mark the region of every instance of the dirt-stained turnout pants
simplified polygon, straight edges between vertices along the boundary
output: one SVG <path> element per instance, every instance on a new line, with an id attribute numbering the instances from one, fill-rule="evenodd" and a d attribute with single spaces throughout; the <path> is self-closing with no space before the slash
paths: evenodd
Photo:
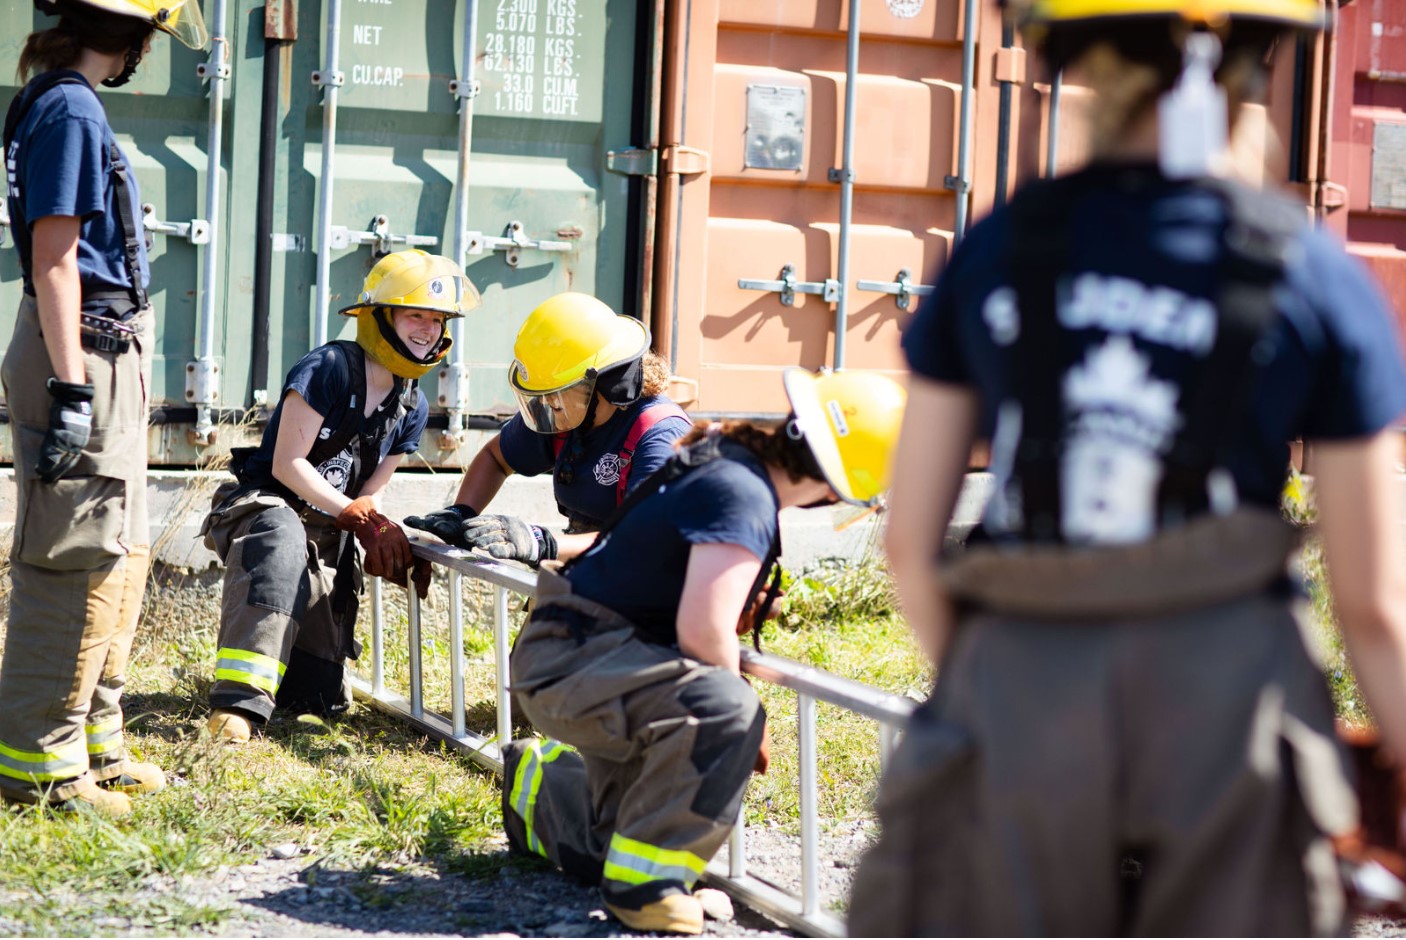
<path id="1" fill-rule="evenodd" d="M 1356 806 L 1333 733 L 1333 713 L 1324 682 L 1285 599 L 1261 595 L 1171 616 L 1086 624 L 1030 621 L 987 614 L 969 616 L 958 629 L 932 698 L 916 712 L 881 784 L 878 806 L 883 835 L 856 872 L 848 926 L 853 936 L 1037 935 L 1298 936 L 1336 934 L 1345 928 L 1345 903 L 1327 833 L 1346 833 L 1356 826 Z M 1128 857 L 1142 862 L 1140 878 L 1119 877 Z"/>
<path id="2" fill-rule="evenodd" d="M 49 422 L 50 397 L 45 383 L 53 374 L 40 330 L 35 301 L 26 295 L 20 305 L 14 334 L 0 370 L 8 404 L 15 459 L 17 506 L 11 565 L 12 590 L 0 674 L 0 793 L 17 800 L 65 800 L 89 781 L 120 777 L 126 765 L 121 702 L 127 663 L 138 622 L 149 564 L 149 536 L 146 507 L 147 411 L 153 314 L 147 307 L 126 323 L 141 331 L 124 352 L 82 349 L 86 381 L 94 385 L 91 438 L 72 470 L 54 484 L 44 484 L 34 473 Z"/>
<path id="3" fill-rule="evenodd" d="M 512 687 L 523 712 L 549 739 L 516 740 L 504 749 L 504 821 L 513 849 L 539 854 L 585 882 L 599 884 L 607 901 L 635 910 L 670 893 L 688 892 L 737 822 L 742 795 L 759 750 L 766 719 L 755 694 L 746 682 L 726 670 L 684 657 L 674 649 L 639 639 L 633 627 L 609 609 L 570 594 L 566 580 L 545 570 L 539 578 L 538 606 L 520 636 L 511 659 Z"/>
<path id="4" fill-rule="evenodd" d="M 357 608 L 356 585 L 337 586 L 336 565 L 349 536 L 335 529 L 331 518 L 308 508 L 296 509 L 281 495 L 257 489 L 240 493 L 232 482 L 217 492 L 204 529 L 208 544 L 226 565 L 215 675 L 208 699 L 213 709 L 235 709 L 261 721 L 269 719 L 276 706 L 325 714 L 343 710 L 350 702 L 350 687 L 345 678 L 344 659 L 360 653 L 353 636 Z"/>

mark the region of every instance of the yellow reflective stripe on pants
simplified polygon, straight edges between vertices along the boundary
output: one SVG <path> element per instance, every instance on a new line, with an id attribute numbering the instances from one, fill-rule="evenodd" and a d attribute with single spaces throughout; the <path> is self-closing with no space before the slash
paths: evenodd
<path id="1" fill-rule="evenodd" d="M 0 775 L 28 782 L 47 782 L 71 779 L 82 775 L 90 768 L 81 739 L 65 747 L 62 753 L 29 752 L 20 750 L 0 742 Z"/>
<path id="2" fill-rule="evenodd" d="M 242 683 L 271 693 L 276 693 L 287 667 L 277 659 L 255 652 L 222 647 L 217 654 L 215 679 Z"/>
<path id="3" fill-rule="evenodd" d="M 87 743 L 87 753 L 91 756 L 104 755 L 121 749 L 123 742 L 123 728 L 121 715 L 117 714 L 85 727 Z"/>
<path id="4" fill-rule="evenodd" d="M 688 851 L 662 848 L 629 838 L 617 832 L 612 837 L 603 872 L 605 879 L 632 886 L 658 881 L 678 881 L 690 889 L 706 868 L 705 860 Z"/>
<path id="5" fill-rule="evenodd" d="M 543 767 L 571 749 L 568 745 L 550 739 L 542 742 L 533 741 L 517 767 L 510 796 L 510 804 L 524 822 L 529 848 L 546 858 L 546 851 L 532 829 L 536 802 L 543 777 Z"/>

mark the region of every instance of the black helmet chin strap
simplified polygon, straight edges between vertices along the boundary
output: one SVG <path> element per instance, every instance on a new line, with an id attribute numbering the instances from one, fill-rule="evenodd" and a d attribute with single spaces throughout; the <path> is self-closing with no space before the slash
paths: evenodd
<path id="1" fill-rule="evenodd" d="M 130 80 L 142 58 L 145 37 L 132 45 L 125 54 L 123 71 L 116 76 L 104 79 L 101 84 L 106 87 L 115 88 L 125 85 Z"/>

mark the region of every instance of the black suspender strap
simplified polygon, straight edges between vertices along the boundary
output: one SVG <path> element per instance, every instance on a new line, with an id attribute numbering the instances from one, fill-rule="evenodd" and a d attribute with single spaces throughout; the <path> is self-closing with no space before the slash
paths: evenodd
<path id="1" fill-rule="evenodd" d="M 1212 349 L 1188 384 L 1183 424 L 1164 459 L 1164 474 L 1157 499 L 1164 523 L 1175 524 L 1209 506 L 1208 484 L 1211 473 L 1221 465 L 1250 404 L 1251 393 L 1264 357 L 1255 353 L 1275 315 L 1274 290 L 1284 277 L 1287 253 L 1303 223 L 1301 211 L 1278 197 L 1225 180 L 1205 180 L 1201 184 L 1221 197 L 1227 217 L 1222 231 L 1218 271 L 1216 336 Z"/>
<path id="2" fill-rule="evenodd" d="M 131 285 L 131 296 L 138 310 L 145 308 L 148 303 L 147 293 L 141 281 L 139 259 L 142 230 L 134 218 L 133 209 L 133 190 L 129 170 L 115 142 L 109 146 L 109 155 L 114 181 L 114 191 L 124 242 L 124 262 Z"/>
<path id="3" fill-rule="evenodd" d="M 1015 457 L 1014 472 L 1018 482 L 1023 533 L 1028 540 L 1051 541 L 1060 539 L 1062 454 L 1065 418 L 1060 382 L 1074 354 L 1072 341 L 1059 329 L 1057 315 L 1058 279 L 1068 272 L 1068 218 L 1086 185 L 1087 174 L 1081 173 L 1031 184 L 1018 193 L 1010 205 L 1012 233 L 1010 274 L 1019 313 L 1019 332 L 1013 348 L 1013 384 L 1021 415 L 1020 442 Z"/>

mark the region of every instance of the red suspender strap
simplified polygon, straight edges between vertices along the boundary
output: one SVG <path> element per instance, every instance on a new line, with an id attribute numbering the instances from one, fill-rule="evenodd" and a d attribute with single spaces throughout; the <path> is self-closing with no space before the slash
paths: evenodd
<path id="1" fill-rule="evenodd" d="M 641 411 L 627 435 L 619 455 L 619 476 L 617 484 L 616 505 L 619 506 L 625 499 L 633 455 L 643 436 L 660 421 L 672 417 L 679 417 L 689 421 L 687 413 L 678 405 L 671 401 L 660 401 L 647 407 Z"/>

